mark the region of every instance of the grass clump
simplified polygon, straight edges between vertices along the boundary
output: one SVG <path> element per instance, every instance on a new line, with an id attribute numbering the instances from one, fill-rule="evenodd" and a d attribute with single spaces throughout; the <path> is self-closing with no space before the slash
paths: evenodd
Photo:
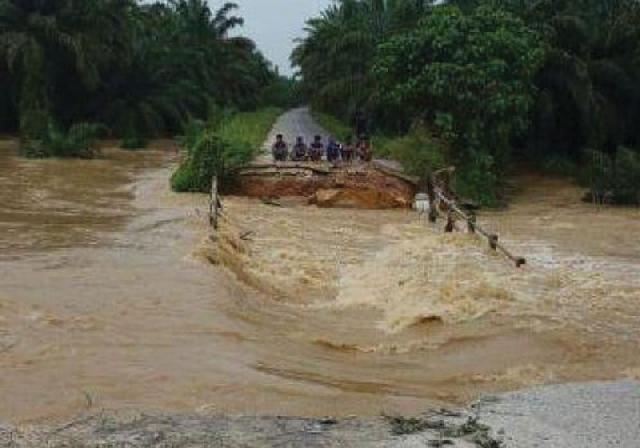
<path id="1" fill-rule="evenodd" d="M 282 109 L 274 107 L 271 107 L 252 112 L 243 112 L 234 114 L 225 118 L 215 125 L 221 137 L 231 142 L 238 143 L 242 142 L 252 147 L 256 152 L 260 149 L 277 118 L 283 113 Z"/>
<path id="2" fill-rule="evenodd" d="M 277 117 L 281 114 L 281 110 L 277 108 L 269 108 L 258 111 L 239 113 L 231 116 L 227 115 L 221 120 L 213 120 L 208 123 L 200 121 L 194 121 L 187 124 L 181 142 L 186 151 L 186 156 L 171 178 L 171 186 L 174 191 L 183 192 L 208 192 L 211 187 L 211 181 L 214 174 L 218 175 L 221 181 L 221 188 L 227 188 L 234 183 L 234 173 L 241 167 L 251 161 L 260 148 Z"/>
<path id="3" fill-rule="evenodd" d="M 194 145 L 189 150 L 187 157 L 173 174 L 171 178 L 171 186 L 174 191 L 183 192 L 207 192 L 211 187 L 212 178 L 214 174 L 222 172 L 224 168 L 224 162 L 225 156 L 232 152 L 230 143 L 223 139 L 213 131 L 207 130 L 200 137 Z M 243 148 L 243 153 L 247 150 Z"/>
<path id="4" fill-rule="evenodd" d="M 610 155 L 596 151 L 589 152 L 586 158 L 587 162 L 579 176 L 579 181 L 590 189 L 590 196 L 597 201 L 608 202 L 616 204 L 627 204 L 640 205 L 640 153 L 628 148 L 620 147 L 614 155 Z"/>
<path id="5" fill-rule="evenodd" d="M 93 158 L 97 153 L 97 148 L 93 145 L 104 129 L 102 125 L 91 123 L 78 123 L 71 126 L 68 130 L 64 131 L 54 124 L 52 120 L 48 120 L 46 126 L 36 122 L 28 124 L 29 130 L 25 135 L 21 149 L 24 155 L 31 158 L 47 158 L 51 157 L 70 158 Z M 38 117 L 37 120 L 42 120 L 44 117 Z"/>
<path id="6" fill-rule="evenodd" d="M 443 168 L 446 164 L 446 150 L 444 144 L 432 136 L 427 129 L 419 127 L 414 127 L 409 133 L 401 137 L 391 139 L 389 138 L 379 140 L 376 146 L 376 150 L 379 155 L 396 160 L 402 164 L 407 173 L 419 176 L 423 176 L 428 172 Z"/>
<path id="7" fill-rule="evenodd" d="M 323 128 L 337 139 L 343 141 L 349 138 L 354 138 L 354 130 L 337 118 L 331 115 L 312 109 L 311 114 L 314 120 Z"/>

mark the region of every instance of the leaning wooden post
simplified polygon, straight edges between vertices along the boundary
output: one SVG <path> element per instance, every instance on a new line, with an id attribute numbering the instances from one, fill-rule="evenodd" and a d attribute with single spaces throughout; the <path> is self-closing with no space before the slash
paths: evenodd
<path id="1" fill-rule="evenodd" d="M 455 227 L 455 222 L 453 214 L 453 211 L 449 210 L 447 214 L 447 222 L 445 228 L 445 233 L 451 233 L 454 231 Z"/>
<path id="2" fill-rule="evenodd" d="M 475 233 L 476 229 L 476 217 L 475 213 L 470 213 L 469 218 L 467 222 L 468 232 L 471 233 Z"/>
<path id="3" fill-rule="evenodd" d="M 436 199 L 436 195 L 434 187 L 433 176 L 430 172 L 427 176 L 426 184 L 427 188 L 427 192 L 429 203 L 429 209 L 428 218 L 430 223 L 435 223 L 437 219 L 437 213 L 436 206 L 437 208 Z"/>
<path id="4" fill-rule="evenodd" d="M 482 235 L 487 238 L 491 249 L 502 252 L 507 257 L 515 263 L 516 267 L 521 267 L 526 264 L 526 259 L 522 257 L 517 257 L 510 253 L 499 241 L 498 235 L 489 233 L 478 224 L 476 220 L 475 214 L 471 213 L 467 214 L 457 205 L 454 198 L 449 198 L 440 185 L 434 182 L 433 187 L 434 196 L 438 198 L 447 208 L 447 225 L 445 228 L 445 232 L 453 231 L 455 226 L 455 221 L 454 214 L 466 221 L 470 232 L 477 233 Z M 438 171 L 434 176 L 438 176 Z"/>
<path id="5" fill-rule="evenodd" d="M 498 242 L 499 238 L 498 235 L 494 234 L 490 234 L 488 239 L 491 249 L 496 250 L 497 250 L 498 246 Z"/>
<path id="6" fill-rule="evenodd" d="M 218 226 L 218 210 L 219 206 L 218 187 L 218 180 L 216 174 L 212 178 L 211 194 L 210 199 L 210 224 L 213 228 L 217 230 Z"/>

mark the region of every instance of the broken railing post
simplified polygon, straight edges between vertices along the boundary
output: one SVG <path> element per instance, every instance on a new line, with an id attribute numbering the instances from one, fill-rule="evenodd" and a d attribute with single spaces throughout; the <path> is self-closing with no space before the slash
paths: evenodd
<path id="1" fill-rule="evenodd" d="M 220 202 L 218 190 L 218 180 L 216 174 L 212 178 L 212 182 L 210 198 L 210 211 L 209 216 L 210 224 L 213 228 L 217 230 L 218 226 L 218 222 L 219 210 L 221 204 Z"/>
<path id="2" fill-rule="evenodd" d="M 436 200 L 436 196 L 434 188 L 433 176 L 430 172 L 426 178 L 427 193 L 429 202 L 429 207 L 428 218 L 430 223 L 435 223 L 437 219 L 437 212 L 436 207 L 437 205 Z"/>
<path id="3" fill-rule="evenodd" d="M 430 201 L 429 208 L 428 218 L 430 223 L 435 223 L 437 219 L 437 214 L 436 205 L 435 201 Z"/>
<path id="4" fill-rule="evenodd" d="M 467 222 L 468 232 L 471 233 L 475 233 L 476 219 L 476 218 L 475 214 L 471 214 L 469 217 L 469 219 Z"/>
<path id="5" fill-rule="evenodd" d="M 496 250 L 497 250 L 498 246 L 498 242 L 499 238 L 498 235 L 494 234 L 491 234 L 488 239 L 491 249 Z"/>
<path id="6" fill-rule="evenodd" d="M 452 210 L 447 213 L 447 222 L 445 228 L 445 233 L 452 233 L 455 227 L 455 223 Z"/>

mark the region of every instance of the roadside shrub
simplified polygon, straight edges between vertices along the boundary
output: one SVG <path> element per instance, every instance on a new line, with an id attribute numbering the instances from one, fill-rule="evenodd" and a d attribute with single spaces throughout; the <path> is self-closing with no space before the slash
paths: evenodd
<path id="1" fill-rule="evenodd" d="M 232 180 L 232 172 L 249 161 L 254 153 L 253 148 L 245 143 L 231 142 L 220 136 L 216 131 L 205 130 L 196 141 L 194 145 L 187 149 L 188 153 L 186 158 L 172 175 L 171 182 L 172 190 L 180 192 L 208 192 L 211 187 L 212 176 L 217 173 L 220 177 L 222 186 L 228 186 Z"/>
<path id="2" fill-rule="evenodd" d="M 22 114 L 20 121 L 20 132 L 22 137 L 26 139 L 39 139 L 47 133 L 51 120 L 51 116 L 46 111 L 40 110 L 31 110 Z"/>
<path id="3" fill-rule="evenodd" d="M 379 145 L 383 148 L 378 153 L 384 153 L 385 156 L 398 161 L 402 164 L 407 173 L 419 176 L 423 176 L 427 173 L 444 167 L 446 164 L 446 148 L 444 144 L 432 136 L 427 129 L 414 127 L 409 133 L 402 137 L 394 139 L 388 139 Z"/>
<path id="4" fill-rule="evenodd" d="M 613 179 L 613 199 L 614 203 L 625 204 L 640 204 L 640 155 L 628 148 L 620 148 L 617 153 L 615 165 L 615 171 Z"/>
<path id="5" fill-rule="evenodd" d="M 183 127 L 183 131 L 182 135 L 178 137 L 178 141 L 181 147 L 188 150 L 194 147 L 198 140 L 203 134 L 207 128 L 207 126 L 204 121 L 196 119 L 190 119 Z"/>
<path id="6" fill-rule="evenodd" d="M 216 172 L 221 180 L 221 188 L 227 189 L 233 184 L 235 171 L 242 166 L 247 164 L 258 152 L 273 124 L 282 111 L 278 108 L 268 108 L 257 111 L 238 113 L 230 116 L 230 111 L 223 110 L 212 113 L 210 121 L 206 123 L 198 120 L 192 120 L 185 125 L 184 134 L 179 141 L 186 150 L 185 158 L 172 176 L 171 183 L 173 191 L 208 192 L 211 187 L 211 179 Z"/>
<path id="7" fill-rule="evenodd" d="M 488 206 L 494 206 L 498 204 L 499 188 L 499 181 L 494 165 L 493 157 L 486 153 L 477 151 L 469 155 L 468 161 L 465 165 L 458 167 L 453 184 L 453 188 L 460 196 L 478 201 L 482 204 Z"/>
<path id="8" fill-rule="evenodd" d="M 315 121 L 323 128 L 331 134 L 338 140 L 343 141 L 350 137 L 355 138 L 354 131 L 348 126 L 338 119 L 331 115 L 312 109 L 311 114 Z"/>
<path id="9" fill-rule="evenodd" d="M 251 147 L 257 152 L 262 145 L 276 120 L 283 113 L 282 109 L 275 107 L 271 107 L 251 112 L 242 112 L 231 115 L 227 111 L 223 116 L 215 125 L 221 137 L 230 142 L 234 142 L 242 146 L 247 145 Z"/>
<path id="10" fill-rule="evenodd" d="M 211 187 L 212 176 L 222 168 L 222 155 L 225 151 L 226 143 L 212 131 L 204 131 L 199 137 L 193 146 L 188 149 L 188 154 L 187 158 L 180 166 L 173 175 L 171 179 L 172 190 L 182 192 L 186 191 L 199 192 L 207 192 Z"/>
<path id="11" fill-rule="evenodd" d="M 33 158 L 61 157 L 64 158 L 93 158 L 96 154 L 97 150 L 93 145 L 95 141 L 105 129 L 102 125 L 91 123 L 78 123 L 71 126 L 68 131 L 62 131 L 50 120 L 45 130 L 39 129 L 35 126 L 29 131 L 28 136 L 23 143 L 22 150 L 25 156 Z"/>
<path id="12" fill-rule="evenodd" d="M 631 149 L 620 147 L 616 153 L 615 158 L 598 151 L 592 151 L 587 154 L 588 163 L 581 173 L 579 179 L 581 184 L 589 187 L 591 197 L 601 200 L 607 200 L 616 204 L 640 204 L 640 155 Z"/>

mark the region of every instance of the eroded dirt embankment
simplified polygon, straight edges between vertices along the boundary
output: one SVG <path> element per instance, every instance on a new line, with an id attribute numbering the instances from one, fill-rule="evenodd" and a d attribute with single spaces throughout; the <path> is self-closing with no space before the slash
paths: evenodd
<path id="1" fill-rule="evenodd" d="M 324 207 L 338 207 L 372 209 L 410 208 L 416 189 L 416 180 L 404 175 L 400 172 L 395 172 L 385 167 L 382 161 L 375 161 L 371 163 L 335 164 L 324 162 L 311 163 L 283 162 L 262 164 L 256 163 L 242 170 L 234 194 L 250 197 L 297 197 L 306 198 L 309 203 Z"/>
<path id="2" fill-rule="evenodd" d="M 261 151 L 251 165 L 240 171 L 237 184 L 234 189 L 234 194 L 251 197 L 305 197 L 309 202 L 325 207 L 344 207 L 370 209 L 407 208 L 411 205 L 416 189 L 417 179 L 405 175 L 399 165 L 390 161 L 378 160 L 368 163 L 359 161 L 330 163 L 325 160 L 320 162 L 274 162 L 271 152 L 271 146 L 279 134 L 283 135 L 284 139 L 291 147 L 299 136 L 309 143 L 315 135 L 321 136 L 325 145 L 331 135 L 314 121 L 307 108 L 296 108 L 285 113 L 278 119 L 266 140 Z"/>

